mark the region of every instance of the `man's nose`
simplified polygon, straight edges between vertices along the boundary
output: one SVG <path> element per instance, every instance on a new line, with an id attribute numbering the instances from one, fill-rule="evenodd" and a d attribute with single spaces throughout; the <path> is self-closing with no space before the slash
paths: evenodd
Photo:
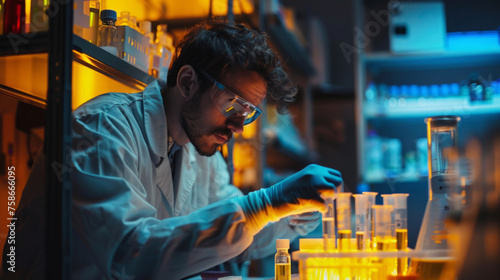
<path id="1" fill-rule="evenodd" d="M 244 128 L 243 129 L 244 125 L 245 117 L 243 116 L 232 116 L 228 118 L 227 119 L 226 124 L 229 129 L 234 133 L 236 133 L 238 134 L 243 132 Z"/>

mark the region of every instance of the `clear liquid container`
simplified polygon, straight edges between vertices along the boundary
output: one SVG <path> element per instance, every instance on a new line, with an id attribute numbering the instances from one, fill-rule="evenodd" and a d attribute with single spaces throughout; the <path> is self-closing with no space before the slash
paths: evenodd
<path id="1" fill-rule="evenodd" d="M 122 11 L 121 13 L 120 11 L 120 16 L 116 22 L 116 26 L 128 26 L 130 23 L 130 12 L 126 11 Z"/>
<path id="2" fill-rule="evenodd" d="M 288 252 L 289 246 L 289 239 L 276 239 L 276 246 L 277 252 L 275 255 L 275 280 L 291 280 L 291 258 Z"/>
<path id="3" fill-rule="evenodd" d="M 361 194 L 354 194 L 353 196 L 355 199 L 355 219 L 356 227 L 355 225 L 356 243 L 356 249 L 359 251 L 363 251 L 368 249 L 367 243 L 367 237 L 368 215 L 368 196 Z"/>
<path id="4" fill-rule="evenodd" d="M 374 240 L 374 219 L 373 210 L 372 206 L 375 205 L 376 197 L 378 193 L 376 192 L 364 192 L 361 194 L 366 195 L 367 199 L 367 207 L 368 211 L 367 218 L 367 232 L 366 241 L 365 241 L 370 249 L 376 249 L 376 244 Z"/>
<path id="5" fill-rule="evenodd" d="M 337 213 L 338 235 L 338 249 L 341 251 L 350 251 L 351 249 L 350 242 L 351 244 L 351 237 L 352 233 L 351 228 L 351 204 L 350 200 L 352 193 L 349 192 L 345 193 L 337 193 L 337 202 L 336 206 Z"/>
<path id="6" fill-rule="evenodd" d="M 322 222 L 323 239 L 324 245 L 324 250 L 327 251 L 334 250 L 336 246 L 335 245 L 336 238 L 335 229 L 335 214 L 333 206 L 333 198 L 325 198 L 325 203 L 327 207 L 327 212 L 323 213 Z"/>
<path id="7" fill-rule="evenodd" d="M 31 2 L 30 25 L 30 32 L 37 32 L 46 31 L 49 29 L 48 22 L 48 16 L 45 12 L 49 7 L 49 0 L 32 0 Z"/>
<path id="8" fill-rule="evenodd" d="M 140 32 L 140 29 L 138 28 L 137 21 L 137 17 L 135 16 L 130 16 L 130 19 L 129 26 L 135 30 L 139 32 Z"/>
<path id="9" fill-rule="evenodd" d="M 118 40 L 117 29 L 115 25 L 116 19 L 116 15 L 117 17 L 116 11 L 112 10 L 101 10 L 101 18 L 102 24 L 99 28 L 97 45 L 103 49 L 117 56 L 117 46 Z"/>
<path id="10" fill-rule="evenodd" d="M 157 24 L 156 39 L 155 43 L 159 44 L 162 35 L 167 33 L 168 24 L 160 24 L 158 26 Z"/>
<path id="11" fill-rule="evenodd" d="M 140 25 L 140 29 L 142 34 L 148 38 L 149 38 L 149 43 L 148 48 L 146 53 L 148 54 L 149 58 L 149 75 L 153 76 L 154 78 L 158 78 L 160 63 L 160 58 L 158 54 L 158 49 L 154 39 L 154 34 L 151 30 L 152 25 L 150 21 L 143 21 L 138 25 Z"/>
<path id="12" fill-rule="evenodd" d="M 450 208 L 449 189 L 453 187 L 455 180 L 453 163 L 456 159 L 458 146 L 457 143 L 458 139 L 457 132 L 460 117 L 456 116 L 438 116 L 425 119 L 427 130 L 428 160 L 428 173 L 429 197 L 417 241 L 416 250 L 442 250 L 449 249 L 448 239 L 447 241 L 448 233 L 444 224 L 445 219 L 450 213 Z M 421 275 L 420 279 L 439 279 L 441 273 L 445 265 L 451 262 L 451 258 L 423 259 L 419 259 L 413 258 L 410 264 L 410 271 Z"/>

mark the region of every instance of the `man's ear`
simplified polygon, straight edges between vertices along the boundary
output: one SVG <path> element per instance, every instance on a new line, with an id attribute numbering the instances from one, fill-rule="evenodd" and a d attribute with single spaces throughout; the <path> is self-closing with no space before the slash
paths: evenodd
<path id="1" fill-rule="evenodd" d="M 177 76 L 177 84 L 179 88 L 179 90 L 182 96 L 188 99 L 189 99 L 197 92 L 199 87 L 198 80 L 198 76 L 196 72 L 192 66 L 190 65 L 185 65 L 181 67 Z"/>

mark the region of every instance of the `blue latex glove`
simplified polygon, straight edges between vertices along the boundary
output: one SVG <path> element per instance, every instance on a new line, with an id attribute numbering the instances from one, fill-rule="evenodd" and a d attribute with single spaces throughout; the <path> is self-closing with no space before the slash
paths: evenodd
<path id="1" fill-rule="evenodd" d="M 322 213 L 315 211 L 317 212 L 309 212 L 297 215 L 294 215 L 287 217 L 288 222 L 294 231 L 303 236 L 308 234 L 317 228 L 317 227 L 322 221 Z"/>
<path id="2" fill-rule="evenodd" d="M 264 227 L 267 223 L 277 221 L 287 216 L 309 212 L 318 211 L 324 212 L 326 209 L 325 203 L 321 196 L 334 196 L 335 188 L 343 182 L 339 171 L 318 165 L 312 164 L 271 187 L 252 192 L 243 197 L 239 197 L 238 201 L 244 212 L 249 224 L 254 230 L 258 231 Z"/>

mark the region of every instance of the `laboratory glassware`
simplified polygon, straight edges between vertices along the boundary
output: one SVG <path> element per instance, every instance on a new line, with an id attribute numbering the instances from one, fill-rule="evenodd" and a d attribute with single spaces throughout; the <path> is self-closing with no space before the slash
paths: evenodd
<path id="1" fill-rule="evenodd" d="M 30 21 L 30 32 L 37 32 L 46 31 L 49 29 L 48 22 L 48 16 L 45 11 L 48 9 L 50 4 L 48 0 L 32 0 L 31 2 Z"/>
<path id="2" fill-rule="evenodd" d="M 391 234 L 391 212 L 393 212 L 393 206 L 389 205 L 372 205 L 374 221 L 375 245 L 374 250 L 379 251 L 396 251 L 395 239 Z M 397 258 L 384 258 L 379 260 L 384 268 L 386 274 L 393 275 L 397 273 Z"/>
<path id="3" fill-rule="evenodd" d="M 291 280 L 291 260 L 289 252 L 288 254 L 289 244 L 289 239 L 276 239 L 276 246 L 277 252 L 275 255 L 275 280 Z"/>
<path id="4" fill-rule="evenodd" d="M 374 227 L 373 210 L 372 206 L 375 205 L 375 200 L 378 193 L 376 192 L 363 192 L 362 194 L 366 195 L 367 197 L 367 207 L 368 211 L 367 216 L 367 239 L 366 241 L 370 249 L 375 249 L 376 245 L 374 241 Z"/>
<path id="5" fill-rule="evenodd" d="M 461 118 L 457 116 L 438 116 L 425 119 L 427 125 L 428 171 L 429 197 L 420 229 L 415 250 L 444 250 L 449 249 L 448 242 L 448 234 L 444 222 L 450 211 L 449 189 L 453 187 L 456 178 L 454 164 L 458 156 L 458 124 Z M 452 264 L 452 258 L 412 258 L 409 269 L 410 273 L 418 273 L 421 279 L 431 280 L 440 279 L 440 275 L 446 266 Z"/>
<path id="6" fill-rule="evenodd" d="M 335 243 L 336 239 L 335 230 L 335 220 L 333 204 L 333 198 L 329 197 L 324 198 L 327 208 L 327 212 L 323 213 L 322 222 L 323 239 L 324 245 L 324 250 L 327 251 L 335 249 Z"/>
<path id="7" fill-rule="evenodd" d="M 393 207 L 389 205 L 372 205 L 374 220 L 374 231 L 375 237 L 374 237 L 376 245 L 375 247 L 377 251 L 388 251 L 394 248 L 395 250 L 395 246 L 393 246 L 393 239 L 391 233 L 391 212 L 393 211 Z"/>
<path id="8" fill-rule="evenodd" d="M 116 11 L 112 10 L 101 10 L 101 18 L 102 24 L 99 28 L 97 45 L 109 52 L 115 55 L 118 53 L 117 46 L 118 35 L 117 30 L 115 24 L 117 17 Z"/>
<path id="9" fill-rule="evenodd" d="M 360 251 L 368 250 L 366 239 L 367 239 L 367 228 L 368 206 L 367 208 L 368 200 L 368 196 L 363 194 L 354 194 L 355 202 L 355 219 L 356 249 Z"/>
<path id="10" fill-rule="evenodd" d="M 395 193 L 397 194 L 392 194 L 394 202 L 394 208 L 396 232 L 396 250 L 401 251 L 407 250 L 408 244 L 407 214 L 407 197 L 410 195 L 406 193 Z M 397 275 L 406 275 L 408 272 L 408 258 L 405 257 L 397 259 Z"/>
<path id="11" fill-rule="evenodd" d="M 351 209 L 350 200 L 352 193 L 348 192 L 343 193 L 338 193 L 336 201 L 337 219 L 338 235 L 338 249 L 341 251 L 350 251 L 351 233 L 352 233 L 351 226 Z"/>
<path id="12" fill-rule="evenodd" d="M 394 198 L 392 194 L 382 194 L 381 196 L 383 199 L 383 205 L 388 205 L 393 207 L 393 211 L 391 211 L 391 236 L 395 238 L 396 236 L 396 226 L 395 221 L 394 202 Z"/>
<path id="13" fill-rule="evenodd" d="M 428 170 L 429 198 L 417 241 L 416 250 L 437 249 L 448 249 L 444 221 L 449 212 L 450 207 L 448 197 L 448 190 L 451 184 L 454 180 L 453 167 L 450 160 L 450 156 L 457 153 L 457 126 L 461 117 L 453 116 L 439 116 L 426 119 L 427 127 L 428 159 Z"/>

